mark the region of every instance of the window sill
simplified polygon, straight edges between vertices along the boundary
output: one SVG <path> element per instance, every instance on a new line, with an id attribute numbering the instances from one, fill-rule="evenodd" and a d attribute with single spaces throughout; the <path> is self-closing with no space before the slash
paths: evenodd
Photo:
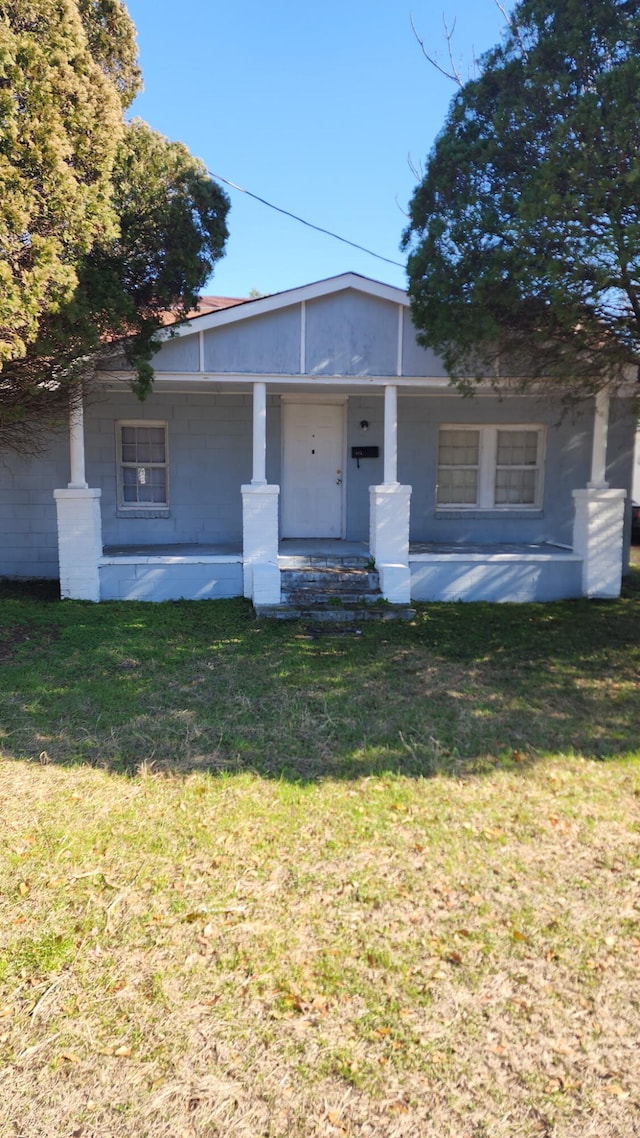
<path id="1" fill-rule="evenodd" d="M 484 508 L 474 507 L 468 508 L 454 507 L 452 508 L 436 508 L 435 513 L 436 519 L 466 519 L 473 518 L 482 519 L 495 518 L 524 519 L 539 518 L 543 517 L 543 509 L 539 507 L 518 507 Z"/>
<path id="2" fill-rule="evenodd" d="M 167 519 L 171 516 L 169 508 L 164 507 L 154 508 L 143 508 L 137 507 L 132 509 L 118 508 L 116 512 L 116 517 L 120 519 Z"/>

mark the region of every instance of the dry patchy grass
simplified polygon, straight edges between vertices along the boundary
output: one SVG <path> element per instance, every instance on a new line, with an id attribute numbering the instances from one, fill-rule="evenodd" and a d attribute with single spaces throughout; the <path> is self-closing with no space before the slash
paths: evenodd
<path id="1" fill-rule="evenodd" d="M 0 1136 L 103 1138 L 334 1138 L 338 1136 L 454 1138 L 629 1138 L 640 1133 L 640 992 L 640 775 L 636 763 L 598 763 L 560 757 L 468 779 L 382 776 L 298 784 L 248 775 L 167 777 L 143 771 L 131 779 L 100 770 L 8 761 L 0 763 L 1 831 Z"/>

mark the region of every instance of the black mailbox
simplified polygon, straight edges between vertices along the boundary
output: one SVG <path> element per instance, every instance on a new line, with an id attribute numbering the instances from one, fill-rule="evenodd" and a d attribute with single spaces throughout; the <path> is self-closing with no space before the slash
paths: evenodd
<path id="1" fill-rule="evenodd" d="M 379 458 L 379 446 L 353 446 L 351 449 L 351 456 L 357 460 L 357 468 L 359 469 L 361 459 L 370 458 Z"/>

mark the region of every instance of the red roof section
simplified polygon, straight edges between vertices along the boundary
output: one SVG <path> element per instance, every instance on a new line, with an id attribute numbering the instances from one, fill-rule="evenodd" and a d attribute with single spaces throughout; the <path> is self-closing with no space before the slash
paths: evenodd
<path id="1" fill-rule="evenodd" d="M 245 303 L 252 298 L 237 298 L 214 296 L 200 296 L 196 307 L 188 312 L 187 319 L 191 319 L 217 311 Z M 175 322 L 175 314 L 169 311 L 162 314 L 162 324 L 169 325 Z"/>

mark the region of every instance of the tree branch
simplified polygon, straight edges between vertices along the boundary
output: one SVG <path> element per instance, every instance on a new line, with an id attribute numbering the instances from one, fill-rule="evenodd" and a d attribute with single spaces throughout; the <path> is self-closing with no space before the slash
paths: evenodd
<path id="1" fill-rule="evenodd" d="M 450 31 L 443 15 L 443 22 L 451 71 L 448 71 L 438 63 L 437 59 L 428 53 L 423 40 L 420 36 L 417 31 L 412 13 L 410 13 L 410 22 L 413 33 L 418 43 L 425 58 L 437 71 L 450 80 L 457 84 L 458 87 L 463 88 L 464 84 L 453 58 L 452 44 L 452 40 L 455 29 L 455 21 Z"/>

